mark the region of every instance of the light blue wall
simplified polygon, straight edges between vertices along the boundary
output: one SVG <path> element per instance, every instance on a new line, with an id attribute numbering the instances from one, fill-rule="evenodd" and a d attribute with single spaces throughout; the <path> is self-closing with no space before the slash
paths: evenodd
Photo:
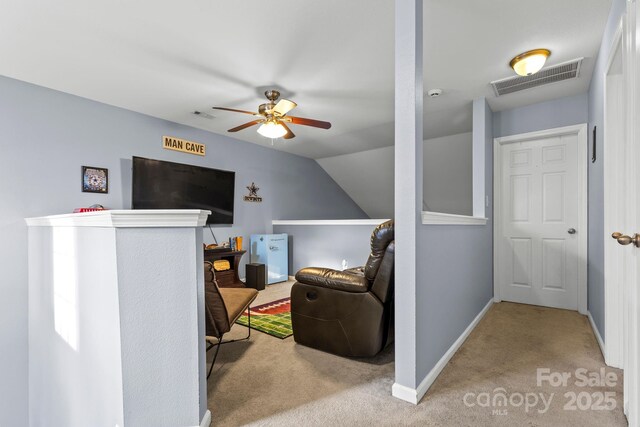
<path id="1" fill-rule="evenodd" d="M 370 253 L 370 241 L 371 235 L 376 226 L 372 225 L 274 225 L 274 233 L 285 233 L 289 235 L 289 275 L 293 275 L 302 268 L 314 266 L 342 270 L 342 260 L 346 260 L 349 268 L 361 266 L 365 264 Z"/>
<path id="2" fill-rule="evenodd" d="M 419 228 L 417 254 L 419 253 L 417 277 L 417 354 L 416 385 L 420 383 L 485 306 L 493 296 L 493 211 L 491 206 L 485 209 L 485 215 L 489 220 L 486 225 L 479 226 L 441 225 L 424 225 Z M 484 120 L 484 126 L 474 128 L 474 139 L 478 131 L 485 142 L 485 193 L 491 202 L 493 198 L 492 184 L 493 164 L 492 146 L 493 136 L 491 131 L 492 115 L 491 110 L 486 106 L 484 117 L 474 117 L 474 124 L 478 120 Z"/>
<path id="3" fill-rule="evenodd" d="M 597 125 L 597 159 L 595 163 L 589 162 L 588 174 L 589 186 L 589 228 L 588 269 L 588 308 L 603 339 L 606 340 L 605 334 L 604 303 L 604 185 L 603 165 L 604 107 L 604 73 L 611 50 L 614 36 L 621 17 L 625 10 L 625 0 L 613 0 L 599 53 L 595 67 L 588 96 L 588 115 L 590 148 L 593 127 Z M 591 147 L 589 153 L 591 159 Z"/>
<path id="4" fill-rule="evenodd" d="M 586 123 L 588 119 L 588 104 L 587 93 L 567 97 L 517 108 L 495 112 L 493 116 L 493 129 L 494 137 L 499 137 L 524 133 L 553 128 Z"/>
<path id="5" fill-rule="evenodd" d="M 365 214 L 336 184 L 315 161 L 162 120 L 0 76 L 0 227 L 2 271 L 0 282 L 0 389 L 0 426 L 27 426 L 27 232 L 23 218 L 71 212 L 73 208 L 99 203 L 111 208 L 129 208 L 131 195 L 131 159 L 134 155 L 236 171 L 235 226 L 215 229 L 219 241 L 231 235 L 243 235 L 248 243 L 249 234 L 271 232 L 273 219 L 319 219 L 366 218 Z M 81 165 L 109 168 L 109 195 L 100 195 L 80 192 Z M 161 149 L 161 139 L 164 134 L 206 143 L 208 154 L 205 158 Z M 264 202 L 260 204 L 243 202 L 241 198 L 252 180 L 258 185 Z M 203 237 L 208 243 L 213 239 L 206 229 Z"/>

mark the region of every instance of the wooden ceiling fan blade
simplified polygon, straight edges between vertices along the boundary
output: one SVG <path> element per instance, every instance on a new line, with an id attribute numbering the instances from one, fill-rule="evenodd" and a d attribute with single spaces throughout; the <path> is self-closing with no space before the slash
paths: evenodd
<path id="1" fill-rule="evenodd" d="M 302 125 L 320 128 L 325 129 L 331 129 L 331 123 L 329 122 L 312 119 L 298 117 L 288 116 L 287 115 L 286 120 L 294 124 Z"/>
<path id="2" fill-rule="evenodd" d="M 248 111 L 244 110 L 235 109 L 223 107 L 212 107 L 212 109 L 214 109 L 228 111 L 241 113 L 253 115 L 258 115 L 258 113 Z"/>
<path id="3" fill-rule="evenodd" d="M 281 116 L 285 115 L 290 111 L 298 105 L 294 102 L 286 99 L 282 99 L 274 106 L 273 111 L 277 113 Z"/>
<path id="4" fill-rule="evenodd" d="M 258 119 L 241 125 L 234 128 L 228 130 L 228 132 L 236 132 L 247 128 L 255 125 L 262 122 L 264 120 L 260 119 Z"/>
<path id="5" fill-rule="evenodd" d="M 283 139 L 291 139 L 295 137 L 295 135 L 291 130 L 285 123 L 281 121 L 280 124 L 285 128 L 287 132 L 283 137 Z"/>

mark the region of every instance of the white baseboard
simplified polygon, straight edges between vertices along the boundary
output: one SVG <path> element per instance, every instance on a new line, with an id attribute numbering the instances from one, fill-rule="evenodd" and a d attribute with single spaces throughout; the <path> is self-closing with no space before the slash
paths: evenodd
<path id="1" fill-rule="evenodd" d="M 395 397 L 417 405 L 440 374 L 448 362 L 462 345 L 476 326 L 494 303 L 492 297 L 489 301 L 468 326 L 432 369 L 421 382 L 416 389 L 404 386 L 394 382 L 392 388 L 392 395 Z"/>
<path id="2" fill-rule="evenodd" d="M 207 410 L 204 415 L 200 424 L 200 427 L 210 427 L 212 419 L 210 410 Z"/>
<path id="3" fill-rule="evenodd" d="M 392 396 L 410 403 L 417 404 L 418 402 L 417 394 L 416 390 L 409 387 L 404 386 L 397 383 L 392 384 Z"/>
<path id="4" fill-rule="evenodd" d="M 605 353 L 605 349 L 603 340 L 598 329 L 590 312 L 591 311 L 587 311 L 587 316 L 592 328 L 602 354 L 605 359 L 606 359 Z"/>

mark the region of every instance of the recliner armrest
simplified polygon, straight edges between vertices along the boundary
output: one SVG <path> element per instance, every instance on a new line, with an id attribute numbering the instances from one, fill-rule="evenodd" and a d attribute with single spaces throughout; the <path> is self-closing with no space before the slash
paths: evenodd
<path id="1" fill-rule="evenodd" d="M 369 289 L 369 281 L 363 276 L 326 268 L 309 267 L 300 270 L 296 273 L 295 277 L 298 282 L 309 285 L 355 293 L 366 293 Z"/>
<path id="2" fill-rule="evenodd" d="M 364 266 L 358 266 L 360 267 L 355 267 L 344 270 L 343 271 L 343 272 L 351 274 L 359 275 L 360 276 L 364 276 Z"/>

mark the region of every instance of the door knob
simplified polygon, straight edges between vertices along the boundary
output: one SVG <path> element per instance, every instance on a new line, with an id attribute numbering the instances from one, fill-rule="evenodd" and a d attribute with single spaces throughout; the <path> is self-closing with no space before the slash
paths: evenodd
<path id="1" fill-rule="evenodd" d="M 612 238 L 616 239 L 620 245 L 628 245 L 632 243 L 636 246 L 640 248 L 640 234 L 637 233 L 633 235 L 633 237 L 628 236 L 623 234 L 619 232 L 616 232 L 612 233 Z"/>
<path id="2" fill-rule="evenodd" d="M 569 228 L 568 231 L 569 234 L 575 234 L 576 232 L 577 231 L 573 228 Z"/>

